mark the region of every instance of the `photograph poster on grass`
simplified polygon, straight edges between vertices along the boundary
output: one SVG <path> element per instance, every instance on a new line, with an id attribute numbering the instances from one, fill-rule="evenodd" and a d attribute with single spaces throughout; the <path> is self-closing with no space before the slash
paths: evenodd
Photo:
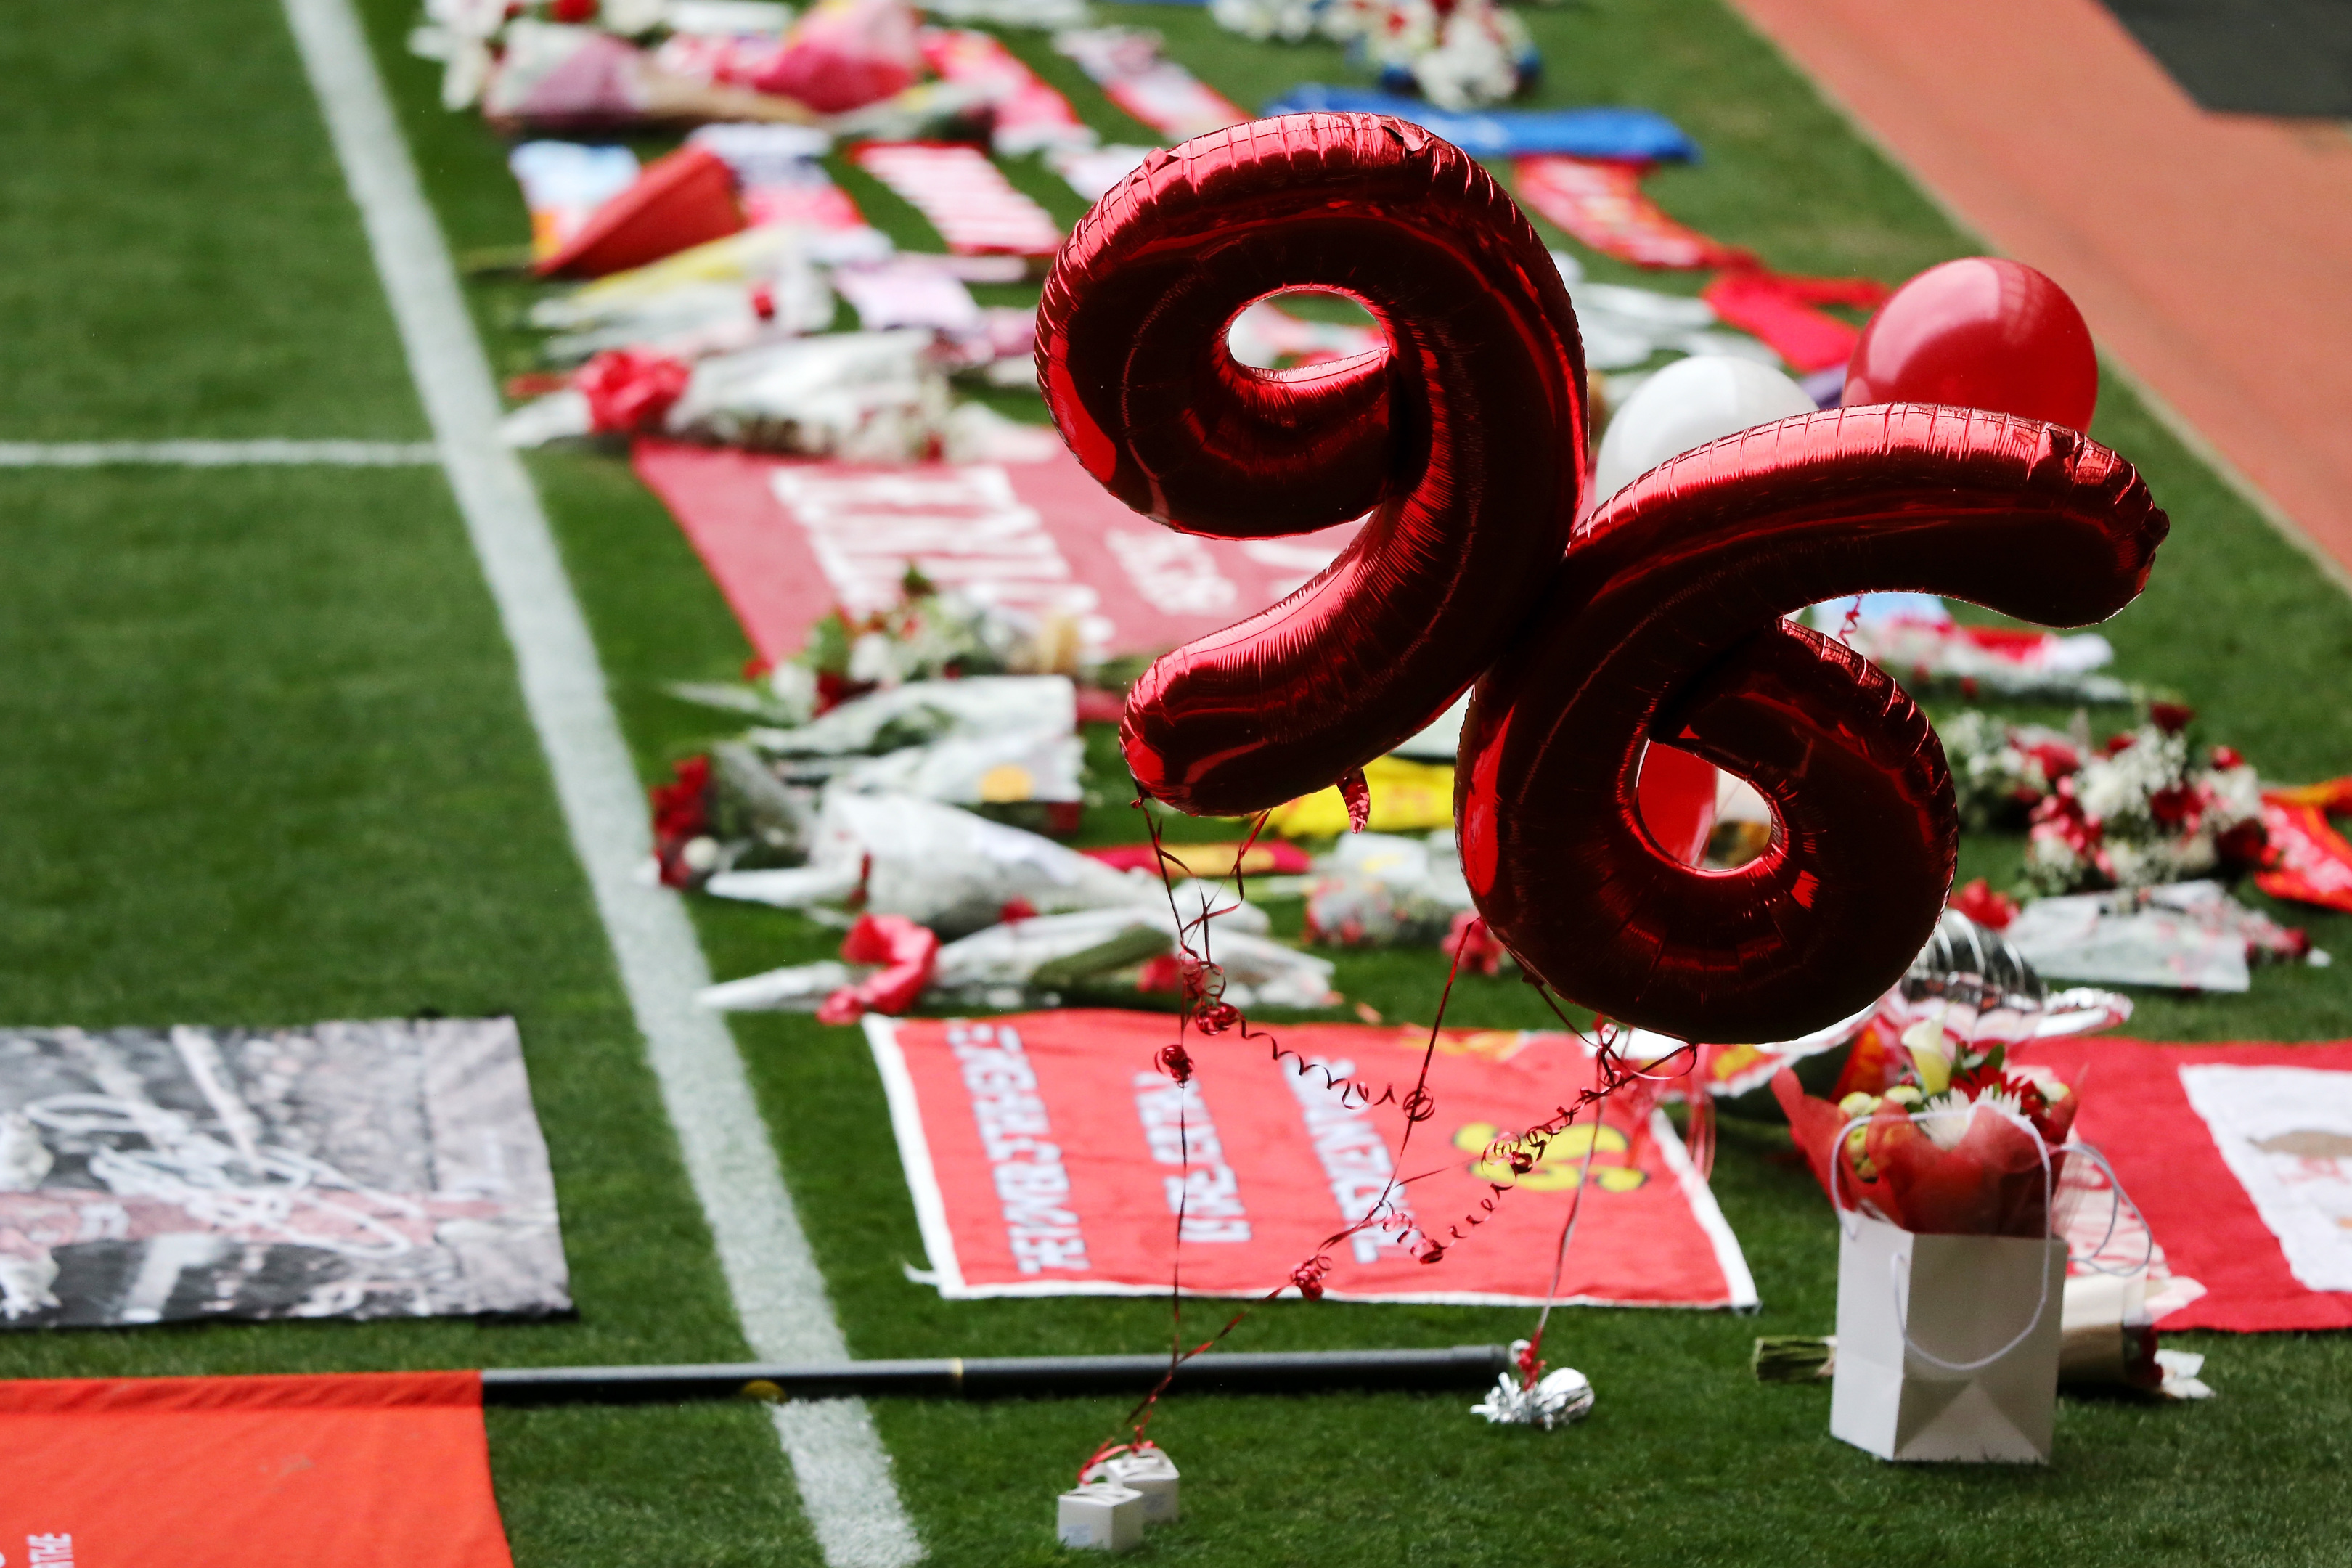
<path id="1" fill-rule="evenodd" d="M 563 1312 L 572 1306 L 552 1182 L 512 1019 L 332 1022 L 298 1029 L 0 1030 L 0 1326 L 123 1326 L 198 1319 L 366 1318 Z"/>

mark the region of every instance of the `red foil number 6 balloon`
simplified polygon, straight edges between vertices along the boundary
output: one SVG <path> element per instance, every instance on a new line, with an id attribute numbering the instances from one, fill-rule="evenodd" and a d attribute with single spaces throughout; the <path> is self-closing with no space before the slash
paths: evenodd
<path id="1" fill-rule="evenodd" d="M 1465 870 L 1484 913 L 1526 966 L 1590 1007 L 1676 1037 L 1723 1042 L 1792 1038 L 1866 1006 L 1901 974 L 1930 935 L 1952 881 L 1958 829 L 1950 778 L 1933 729 L 1895 682 L 1846 647 L 1780 618 L 1805 605 L 1868 591 L 1907 589 L 1946 594 L 2043 624 L 2078 626 L 2107 617 L 2137 595 L 2168 524 L 2129 464 L 2068 428 L 1987 412 L 1890 404 L 1783 419 L 1724 439 L 1664 464 L 1625 488 L 1577 530 L 1551 594 L 1516 647 L 1480 683 L 1465 731 L 1455 787 Z M 1629 807 L 1646 738 L 1672 742 L 1750 781 L 1772 807 L 1778 828 L 1766 854 L 1735 871 L 1702 872 L 1660 852 Z"/>
<path id="2" fill-rule="evenodd" d="M 1370 512 L 1355 542 L 1327 572 L 1280 605 L 1162 658 L 1130 693 L 1121 741 L 1142 788 L 1188 813 L 1245 814 L 1328 784 L 1415 732 L 1477 679 L 1455 785 L 1465 874 L 1488 924 L 1533 975 L 1607 1016 L 1685 1038 L 1726 1042 L 1792 1037 L 1852 1013 L 1885 991 L 1926 941 L 1950 886 L 1958 832 L 1948 769 L 1927 720 L 1891 680 L 1846 649 L 1781 620 L 1807 604 L 1872 590 L 1937 591 L 2050 625 L 2103 620 L 2137 595 L 2168 525 L 2128 464 L 2067 428 L 1977 411 L 1897 404 L 1797 417 L 1742 433 L 1662 465 L 1576 526 L 1587 443 L 1580 339 L 1556 268 L 1523 216 L 1473 159 L 1416 127 L 1373 116 L 1315 114 L 1250 122 L 1155 155 L 1096 206 L 1048 277 L 1039 320 L 1039 377 L 1058 424 L 1084 465 L 1125 503 L 1178 531 L 1226 538 L 1301 533 Z M 1653 739 L 1695 752 L 1755 784 L 1779 818 L 1771 848 L 1738 871 L 1706 872 L 1663 850 L 1641 821 L 1635 785 Z M 1335 365 L 1272 373 L 1238 365 L 1224 343 L 1232 319 L 1256 299 L 1306 288 L 1353 296 L 1381 322 L 1388 347 Z"/>

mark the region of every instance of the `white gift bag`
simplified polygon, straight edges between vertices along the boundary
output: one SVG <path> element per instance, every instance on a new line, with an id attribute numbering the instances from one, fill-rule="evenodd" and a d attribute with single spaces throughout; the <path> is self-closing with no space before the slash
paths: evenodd
<path id="1" fill-rule="evenodd" d="M 1956 1235 L 1916 1235 L 1866 1215 L 1848 1213 L 1841 1248 L 1831 1434 L 1889 1460 L 2047 1463 L 2051 1453 L 2067 1257 L 2063 1239 Z"/>

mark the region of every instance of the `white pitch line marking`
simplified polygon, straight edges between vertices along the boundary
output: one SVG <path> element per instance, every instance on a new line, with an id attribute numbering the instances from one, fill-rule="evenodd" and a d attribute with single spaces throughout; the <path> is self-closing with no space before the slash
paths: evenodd
<path id="1" fill-rule="evenodd" d="M 284 7 L 361 216 L 427 416 L 518 663 L 526 704 L 549 762 L 576 853 L 583 866 L 751 1350 L 760 1359 L 814 1363 L 845 1358 L 845 1344 L 730 1032 L 693 999 L 711 976 L 678 897 L 636 876 L 652 849 L 642 792 L 612 710 L 593 644 L 529 475 L 496 435 L 501 410 L 448 253 L 349 0 L 284 0 Z M 904 1568 L 925 1555 L 893 1481 L 889 1459 L 862 1401 L 815 1401 L 775 1405 L 772 1415 L 818 1544 L 832 1568 Z"/>
<path id="2" fill-rule="evenodd" d="M 116 466 L 171 466 L 201 468 L 253 466 L 404 467 L 438 465 L 441 454 L 434 444 L 353 440 L 190 440 L 81 442 L 0 442 L 0 468 L 89 468 Z"/>

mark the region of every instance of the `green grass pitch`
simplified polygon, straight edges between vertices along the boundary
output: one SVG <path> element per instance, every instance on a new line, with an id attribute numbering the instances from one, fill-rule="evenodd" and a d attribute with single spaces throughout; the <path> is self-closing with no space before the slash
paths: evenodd
<path id="1" fill-rule="evenodd" d="M 731 1358 L 744 1349 L 521 706 L 509 657 L 445 483 L 431 469 L 0 472 L 0 1020 L 24 1024 L 278 1024 L 438 1010 L 519 1017 L 560 1186 L 579 1316 L 562 1324 L 323 1323 L 0 1335 L 0 1375 L 105 1375 Z M 1759 1315 L 1574 1310 L 1552 1342 L 1600 1390 L 1590 1423 L 1552 1436 L 1486 1427 L 1452 1394 L 1171 1400 L 1153 1428 L 1185 1467 L 1189 1519 L 1152 1536 L 1138 1560 L 1216 1564 L 1887 1562 L 2295 1564 L 2339 1560 L 2352 1347 L 2343 1336 L 2190 1336 L 2222 1397 L 2197 1407 L 2063 1399 L 2055 1464 L 2042 1470 L 1886 1468 L 1828 1438 L 1825 1390 L 1757 1385 L 1746 1370 L 1754 1334 L 1826 1331 L 1832 1312 L 1833 1221 L 1770 1121 L 1727 1122 L 1715 1184 L 1765 1300 Z M 279 14 L 268 0 L 16 8 L 0 35 L 0 64 L 20 86 L 0 107 L 0 440 L 347 437 L 416 440 L 425 432 L 362 238 Z M 1653 185 L 1671 211 L 1789 269 L 1900 278 L 1974 246 L 1714 0 L 1583 0 L 1528 13 L 1548 63 L 1540 101 L 1640 103 L 1675 116 L 1708 153 Z M 2352 713 L 2336 694 L 2352 646 L 2352 605 L 2112 383 L 2095 433 L 2141 465 L 2176 524 L 2147 597 L 2109 626 L 2124 673 L 2178 690 L 2270 777 L 2298 781 L 2352 769 Z M 1134 1300 L 944 1303 L 900 1273 L 921 1251 L 874 1071 L 856 1032 L 755 1016 L 736 1033 L 851 1343 L 864 1356 L 1139 1351 L 1166 1343 L 1166 1304 Z M 491 1413 L 499 1495 L 520 1563 L 814 1564 L 782 1459 L 756 1408 Z M 675 527 L 617 458 L 571 454 L 532 459 L 644 776 L 709 738 L 709 718 L 660 695 L 662 681 L 731 674 L 748 649 Z M 1055 1562 L 1047 1499 L 1120 1414 L 1113 1401 L 877 1405 L 908 1507 L 937 1563 Z M 436 69 L 404 54 L 414 0 L 364 0 L 368 24 L 428 189 L 458 254 L 520 243 L 525 219 L 495 138 L 435 102 Z M 2143 998 L 2135 1034 L 2179 1040 L 2326 1038 L 2352 1033 L 2352 966 L 2263 973 L 2248 998 Z M 1289 1303 L 1255 1313 L 1234 1348 L 1454 1344 L 1523 1333 L 1524 1311 Z M 1354 80 L 1334 48 L 1251 47 L 1189 7 L 1104 5 L 1105 18 L 1163 27 L 1175 55 L 1246 107 L 1300 79 Z M 822 954 L 834 938 L 783 914 L 702 904 L 696 918 L 722 977 Z M 1340 986 L 1393 1018 L 1427 1019 L 1442 973 L 1433 954 L 1341 957 Z M 1145 138 L 1034 34 L 1011 42 L 1113 140 Z M 517 284 L 484 281 L 474 299 L 497 367 L 529 368 Z M 1466 982 L 1448 1021 L 1507 1027 L 1545 1018 L 1523 986 Z M 912 244 L 936 245 L 919 217 L 854 170 L 835 169 L 873 217 Z M 1990 836 L 1966 844 L 1962 875 L 2012 876 L 2021 844 Z M 1013 176 L 1066 222 L 1080 205 L 1042 167 Z M 2293 910 L 2321 945 L 2352 957 L 2352 921 Z M 1090 832 L 1139 837 L 1116 806 Z"/>

